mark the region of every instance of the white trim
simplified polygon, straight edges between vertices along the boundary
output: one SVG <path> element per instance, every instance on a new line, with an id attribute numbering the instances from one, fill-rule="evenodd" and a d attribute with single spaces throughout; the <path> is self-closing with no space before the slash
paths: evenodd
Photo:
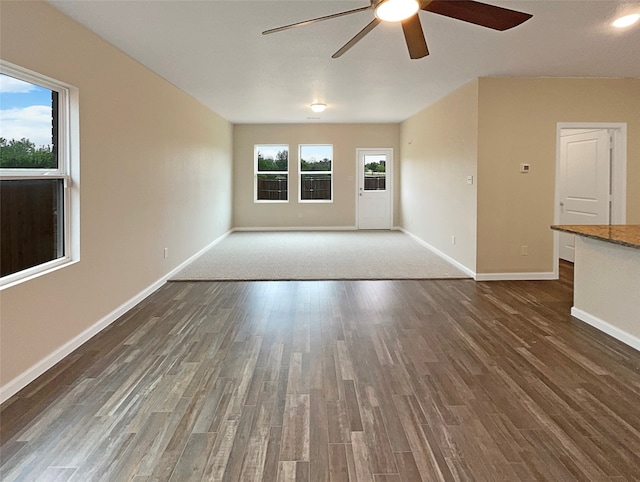
<path id="1" fill-rule="evenodd" d="M 48 274 L 71 265 L 78 263 L 80 259 L 72 259 L 68 256 L 65 256 L 25 269 L 4 277 L 0 283 L 0 292 L 20 284 Z"/>
<path id="2" fill-rule="evenodd" d="M 576 318 L 611 336 L 616 339 L 637 350 L 640 351 L 640 339 L 595 316 L 592 315 L 576 307 L 571 307 L 571 315 Z"/>
<path id="3" fill-rule="evenodd" d="M 409 236 L 417 242 L 431 251 L 438 256 L 456 267 L 471 277 L 476 279 L 476 273 L 454 259 L 439 250 L 423 240 L 412 233 L 401 227 L 396 228 Z"/>
<path id="4" fill-rule="evenodd" d="M 544 280 L 553 280 L 558 279 L 558 274 L 555 272 L 517 272 L 512 273 L 482 273 L 476 274 L 475 281 L 521 281 Z"/>
<path id="5" fill-rule="evenodd" d="M 289 200 L 254 200 L 254 203 L 257 204 L 284 204 L 289 203 Z"/>
<path id="6" fill-rule="evenodd" d="M 625 123 L 616 128 L 611 128 L 613 136 L 613 142 L 612 147 L 613 151 L 611 179 L 613 208 L 611 214 L 611 224 L 626 224 L 627 176 L 627 124 Z"/>
<path id="7" fill-rule="evenodd" d="M 560 215 L 559 205 L 560 199 L 560 191 L 558 183 L 560 176 L 561 144 L 561 129 L 608 129 L 613 135 L 611 176 L 612 196 L 612 210 L 610 224 L 626 224 L 626 190 L 627 168 L 627 123 L 569 122 L 558 122 L 556 126 L 556 162 L 554 196 L 554 224 L 558 226 Z M 553 231 L 553 271 L 556 275 L 556 280 L 559 275 L 559 232 Z"/>
<path id="8" fill-rule="evenodd" d="M 232 231 L 228 231 L 208 245 L 130 299 L 105 316 L 78 335 L 51 353 L 31 367 L 0 388 L 0 403 L 4 403 L 8 399 L 22 389 L 90 339 L 103 330 L 162 286 L 174 275 L 195 259 L 228 236 Z"/>
<path id="9" fill-rule="evenodd" d="M 271 231 L 355 231 L 357 230 L 356 226 L 300 226 L 296 227 L 294 226 L 280 227 L 276 226 L 266 227 L 236 227 L 231 230 L 233 232 L 248 232 Z"/>

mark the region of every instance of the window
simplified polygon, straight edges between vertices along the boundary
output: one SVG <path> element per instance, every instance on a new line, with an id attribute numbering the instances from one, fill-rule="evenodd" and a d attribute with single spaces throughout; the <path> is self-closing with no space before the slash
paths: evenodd
<path id="1" fill-rule="evenodd" d="M 256 145 L 254 149 L 254 182 L 255 202 L 288 202 L 288 145 Z"/>
<path id="2" fill-rule="evenodd" d="M 78 259 L 78 172 L 77 91 L 71 87 L 5 62 L 0 62 L 0 270 L 0 287 L 6 287 L 47 271 L 63 266 Z"/>
<path id="3" fill-rule="evenodd" d="M 300 169 L 299 200 L 302 202 L 332 202 L 333 184 L 332 186 L 333 145 L 300 145 Z"/>

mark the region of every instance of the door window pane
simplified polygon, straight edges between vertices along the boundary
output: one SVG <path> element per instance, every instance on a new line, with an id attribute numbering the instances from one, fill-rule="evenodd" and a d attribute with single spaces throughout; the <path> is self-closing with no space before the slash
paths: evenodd
<path id="1" fill-rule="evenodd" d="M 386 155 L 363 155 L 364 168 L 363 171 L 364 178 L 363 187 L 365 191 L 386 190 Z"/>

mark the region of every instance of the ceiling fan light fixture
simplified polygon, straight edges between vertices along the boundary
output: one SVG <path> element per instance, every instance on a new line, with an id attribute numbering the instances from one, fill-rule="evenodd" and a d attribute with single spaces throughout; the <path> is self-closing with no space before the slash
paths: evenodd
<path id="1" fill-rule="evenodd" d="M 382 0 L 375 8 L 375 14 L 378 19 L 389 22 L 396 22 L 404 20 L 412 16 L 417 13 L 420 7 L 418 0 Z"/>
<path id="2" fill-rule="evenodd" d="M 326 109 L 327 105 L 326 104 L 318 103 L 314 103 L 310 105 L 312 111 L 318 113 L 322 112 Z"/>
<path id="3" fill-rule="evenodd" d="M 628 27 L 634 24 L 640 20 L 640 14 L 631 14 L 619 18 L 612 22 L 613 27 L 622 28 Z"/>

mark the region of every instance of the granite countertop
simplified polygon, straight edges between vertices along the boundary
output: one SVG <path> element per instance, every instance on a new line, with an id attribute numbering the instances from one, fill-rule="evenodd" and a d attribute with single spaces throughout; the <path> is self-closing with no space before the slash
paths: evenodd
<path id="1" fill-rule="evenodd" d="M 561 231 L 586 237 L 618 244 L 629 247 L 640 249 L 640 225 L 554 225 L 550 227 L 553 230 Z"/>

